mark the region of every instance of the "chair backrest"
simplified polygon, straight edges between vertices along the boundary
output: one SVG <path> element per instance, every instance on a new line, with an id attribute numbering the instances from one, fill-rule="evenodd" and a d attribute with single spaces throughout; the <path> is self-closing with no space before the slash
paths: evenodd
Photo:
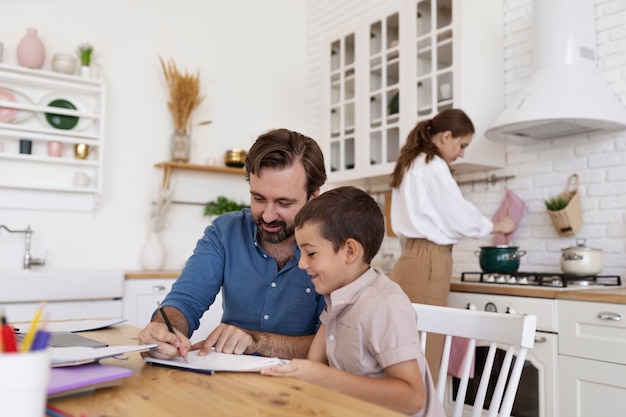
<path id="1" fill-rule="evenodd" d="M 477 343 L 489 347 L 488 353 L 472 409 L 472 417 L 481 416 L 492 372 L 497 380 L 488 412 L 488 417 L 509 417 L 523 368 L 527 350 L 533 348 L 536 328 L 536 315 L 518 315 L 488 312 L 419 304 L 413 304 L 417 314 L 417 328 L 420 335 L 422 347 L 426 351 L 426 341 L 428 333 L 445 335 L 445 340 L 438 380 L 435 382 L 440 400 L 445 403 L 446 390 L 452 390 L 452 382 L 448 372 L 453 337 L 467 338 L 467 353 L 462 362 L 461 377 L 455 400 L 453 417 L 461 417 L 463 410 Z M 506 351 L 501 368 L 493 367 L 496 352 L 498 348 Z M 513 361 L 513 370 L 509 372 Z"/>

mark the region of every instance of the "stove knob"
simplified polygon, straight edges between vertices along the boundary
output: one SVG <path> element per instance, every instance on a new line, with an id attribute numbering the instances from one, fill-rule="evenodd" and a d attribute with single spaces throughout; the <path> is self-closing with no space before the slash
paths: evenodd
<path id="1" fill-rule="evenodd" d="M 517 283 L 517 279 L 515 277 L 511 276 L 508 280 L 509 285 L 510 284 L 514 284 Z"/>
<path id="2" fill-rule="evenodd" d="M 477 309 L 475 304 L 474 304 L 470 302 L 470 303 L 467 304 L 466 308 L 467 310 L 471 310 L 473 311 Z"/>
<path id="3" fill-rule="evenodd" d="M 519 279 L 518 283 L 524 285 L 528 284 L 528 281 L 527 277 L 523 277 Z"/>
<path id="4" fill-rule="evenodd" d="M 516 309 L 513 307 L 507 307 L 506 312 L 508 314 L 517 314 Z"/>
<path id="5" fill-rule="evenodd" d="M 489 275 L 487 279 L 487 282 L 495 282 L 495 277 L 493 275 Z"/>
<path id="6" fill-rule="evenodd" d="M 506 279 L 502 276 L 500 276 L 497 280 L 498 283 L 505 283 L 506 281 Z"/>

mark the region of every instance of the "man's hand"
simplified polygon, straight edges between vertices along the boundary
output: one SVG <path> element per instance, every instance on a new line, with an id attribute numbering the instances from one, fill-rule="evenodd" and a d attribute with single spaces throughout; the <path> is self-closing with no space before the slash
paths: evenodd
<path id="1" fill-rule="evenodd" d="M 186 357 L 191 348 L 191 343 L 189 339 L 179 331 L 175 329 L 176 334 L 172 334 L 164 323 L 158 322 L 151 322 L 139 333 L 138 338 L 140 344 L 158 344 L 158 349 L 145 352 L 142 352 L 142 356 L 151 356 L 160 359 L 172 359 L 178 356 Z"/>
<path id="2" fill-rule="evenodd" d="M 240 354 L 246 353 L 251 354 L 257 352 L 257 344 L 252 335 L 245 330 L 235 326 L 222 323 L 214 329 L 208 337 L 203 341 L 195 343 L 192 347 L 193 350 L 200 349 L 199 356 L 207 355 L 212 347 L 218 352 Z"/>

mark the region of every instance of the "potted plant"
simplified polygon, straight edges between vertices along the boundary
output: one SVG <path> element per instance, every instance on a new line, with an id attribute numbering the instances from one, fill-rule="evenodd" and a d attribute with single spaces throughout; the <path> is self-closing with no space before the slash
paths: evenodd
<path id="1" fill-rule="evenodd" d="M 81 75 L 85 76 L 89 76 L 90 72 L 89 68 L 91 64 L 92 57 L 93 51 L 93 46 L 87 43 L 79 45 L 77 52 L 81 65 Z"/>
<path id="2" fill-rule="evenodd" d="M 216 200 L 209 201 L 204 207 L 204 215 L 209 217 L 214 216 L 218 216 L 225 213 L 233 211 L 238 211 L 244 208 L 249 208 L 249 206 L 244 204 L 240 204 L 226 197 L 222 196 L 218 196 Z"/>

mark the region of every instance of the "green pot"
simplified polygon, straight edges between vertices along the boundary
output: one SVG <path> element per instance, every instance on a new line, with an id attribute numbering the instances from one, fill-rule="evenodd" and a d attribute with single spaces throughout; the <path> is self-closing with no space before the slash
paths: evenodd
<path id="1" fill-rule="evenodd" d="M 518 271 L 520 263 L 520 258 L 526 254 L 526 251 L 518 250 L 518 247 L 500 245 L 502 246 L 482 246 L 480 251 L 476 251 L 475 255 L 479 257 L 479 263 L 483 272 L 490 273 L 513 273 Z"/>

